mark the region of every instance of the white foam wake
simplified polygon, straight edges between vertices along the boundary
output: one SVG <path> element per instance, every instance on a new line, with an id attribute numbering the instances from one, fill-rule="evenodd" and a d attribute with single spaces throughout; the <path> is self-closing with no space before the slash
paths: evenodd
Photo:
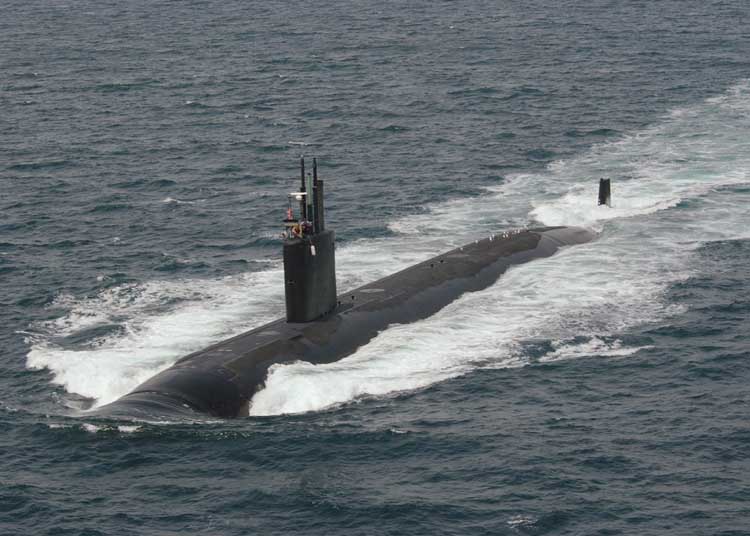
<path id="1" fill-rule="evenodd" d="M 392 229 L 407 234 L 420 230 L 432 237 L 456 236 L 454 229 L 476 229 L 475 221 L 482 221 L 487 232 L 509 222 L 554 225 L 583 225 L 603 231 L 597 242 L 571 248 L 554 257 L 516 267 L 488 290 L 464 296 L 433 317 L 411 325 L 391 327 L 348 359 L 316 367 L 305 363 L 272 367 L 265 389 L 253 397 L 252 415 L 301 412 L 320 409 L 360 397 L 418 388 L 481 366 L 521 366 L 526 358 L 517 348 L 522 341 L 539 338 L 552 341 L 553 350 L 541 358 L 544 362 L 587 355 L 628 356 L 639 349 L 626 347 L 611 335 L 676 312 L 662 297 L 669 284 L 691 275 L 691 250 L 704 241 L 747 236 L 750 167 L 750 90 L 745 82 L 723 95 L 694 107 L 675 111 L 658 125 L 618 141 L 598 146 L 580 158 L 553 164 L 544 173 L 518 175 L 482 198 L 451 201 L 427 214 L 392 223 Z M 613 177 L 614 208 L 598 207 L 595 202 L 599 176 Z"/>
<path id="2" fill-rule="evenodd" d="M 100 404 L 111 402 L 161 370 L 167 368 L 180 356 L 200 348 L 208 343 L 270 320 L 280 315 L 283 296 L 283 278 L 280 270 L 269 270 L 212 281 L 187 280 L 176 282 L 156 281 L 141 285 L 125 285 L 104 291 L 92 298 L 76 299 L 69 296 L 60 296 L 51 307 L 69 309 L 66 314 L 57 319 L 34 326 L 34 333 L 27 335 L 31 348 L 27 358 L 29 368 L 47 368 L 53 373 L 55 382 L 71 392 L 95 399 Z M 65 345 L 65 338 L 98 326 L 118 326 L 114 333 L 93 338 L 82 344 Z"/>
<path id="3" fill-rule="evenodd" d="M 418 323 L 390 328 L 349 358 L 327 365 L 294 364 L 272 367 L 265 389 L 254 397 L 251 413 L 261 415 L 317 410 L 362 396 L 414 389 L 484 366 L 522 366 L 527 358 L 519 345 L 535 338 L 552 341 L 552 349 L 541 360 L 565 359 L 584 355 L 625 356 L 637 350 L 623 345 L 615 335 L 635 325 L 658 319 L 674 312 L 661 296 L 672 282 L 691 275 L 691 250 L 704 241 L 747 236 L 750 171 L 750 87 L 744 82 L 721 96 L 689 108 L 675 110 L 654 127 L 596 147 L 579 158 L 553 164 L 544 173 L 517 175 L 480 197 L 451 201 L 434 207 L 430 212 L 390 223 L 397 237 L 356 242 L 337 251 L 339 286 L 344 289 L 361 285 L 475 237 L 511 227 L 536 224 L 589 226 L 603 232 L 599 240 L 513 269 L 486 291 L 465 295 L 436 315 Z M 212 281 L 154 282 L 109 290 L 89 299 L 60 298 L 55 305 L 68 311 L 60 319 L 34 327 L 27 365 L 52 370 L 56 384 L 104 404 L 119 397 L 184 354 L 283 314 L 283 285 L 279 266 L 269 270 Z M 121 329 L 84 343 L 66 344 L 65 338 L 106 323 Z M 595 206 L 598 177 L 613 177 L 613 209 Z"/>

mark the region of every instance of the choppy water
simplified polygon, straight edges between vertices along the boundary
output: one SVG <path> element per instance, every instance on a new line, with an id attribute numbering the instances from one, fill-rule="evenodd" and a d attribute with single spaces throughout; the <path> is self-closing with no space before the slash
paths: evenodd
<path id="1" fill-rule="evenodd" d="M 738 1 L 534 2 L 288 3 L 197 2 L 4 2 L 0 21 L 0 345 L 0 534 L 750 534 L 750 429 L 747 424 L 750 309 L 750 48 L 746 28 L 750 8 Z M 115 399 L 186 353 L 279 316 L 284 311 L 277 234 L 300 152 L 318 156 L 328 189 L 329 225 L 337 230 L 339 286 L 348 289 L 490 232 L 538 223 L 583 225 L 601 232 L 598 241 L 513 269 L 491 289 L 465 296 L 425 322 L 389 329 L 345 361 L 319 367 L 303 363 L 273 368 L 266 389 L 254 397 L 251 419 L 191 423 L 127 423 L 86 418 L 85 409 Z M 594 207 L 600 176 L 613 177 L 613 209 Z"/>

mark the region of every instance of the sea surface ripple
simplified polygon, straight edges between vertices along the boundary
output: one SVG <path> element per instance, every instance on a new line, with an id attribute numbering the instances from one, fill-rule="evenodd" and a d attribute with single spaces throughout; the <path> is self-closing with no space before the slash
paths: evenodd
<path id="1" fill-rule="evenodd" d="M 461 534 L 750 535 L 750 444 L 749 410 L 750 246 L 750 5 L 740 0 L 456 2 L 321 2 L 3 0 L 0 24 L 0 535 Z M 163 423 L 127 422 L 88 418 L 85 410 L 116 398 L 187 353 L 280 316 L 284 311 L 278 233 L 300 153 L 317 156 L 327 188 L 328 225 L 337 231 L 339 287 L 348 289 L 488 233 L 532 225 L 583 225 L 600 233 L 597 241 L 515 269 L 490 289 L 463 297 L 430 319 L 387 330 L 346 360 L 317 368 L 302 362 L 273 368 L 247 419 Z M 597 180 L 613 178 L 613 209 L 594 207 Z"/>

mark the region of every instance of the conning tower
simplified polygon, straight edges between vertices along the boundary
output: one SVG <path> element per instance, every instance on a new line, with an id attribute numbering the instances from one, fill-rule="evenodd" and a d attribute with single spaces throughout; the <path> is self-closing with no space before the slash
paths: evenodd
<path id="1" fill-rule="evenodd" d="M 335 237 L 333 231 L 325 229 L 324 188 L 323 181 L 318 179 L 317 160 L 313 157 L 313 172 L 306 174 L 304 157 L 300 158 L 301 187 L 299 191 L 290 193 L 286 217 L 283 248 L 286 306 L 286 320 L 290 323 L 300 323 L 313 321 L 334 310 L 337 304 L 335 269 Z M 293 207 L 294 201 L 299 201 L 299 215 L 295 216 Z"/>

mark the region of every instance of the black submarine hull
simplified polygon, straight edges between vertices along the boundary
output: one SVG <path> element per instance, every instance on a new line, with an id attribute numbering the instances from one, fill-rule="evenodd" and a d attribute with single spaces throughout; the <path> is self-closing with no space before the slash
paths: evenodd
<path id="1" fill-rule="evenodd" d="M 163 418 L 212 416 L 230 418 L 248 415 L 253 395 L 263 387 L 270 365 L 300 361 L 321 364 L 336 361 L 349 356 L 391 324 L 406 324 L 431 316 L 465 293 L 481 290 L 493 284 L 508 268 L 539 258 L 551 256 L 563 247 L 591 241 L 596 235 L 585 229 L 574 227 L 548 227 L 498 234 L 453 250 L 351 291 L 339 295 L 334 310 L 315 321 L 296 323 L 280 319 L 183 357 L 172 366 L 148 380 L 123 397 L 91 412 L 100 416 L 150 420 Z"/>

